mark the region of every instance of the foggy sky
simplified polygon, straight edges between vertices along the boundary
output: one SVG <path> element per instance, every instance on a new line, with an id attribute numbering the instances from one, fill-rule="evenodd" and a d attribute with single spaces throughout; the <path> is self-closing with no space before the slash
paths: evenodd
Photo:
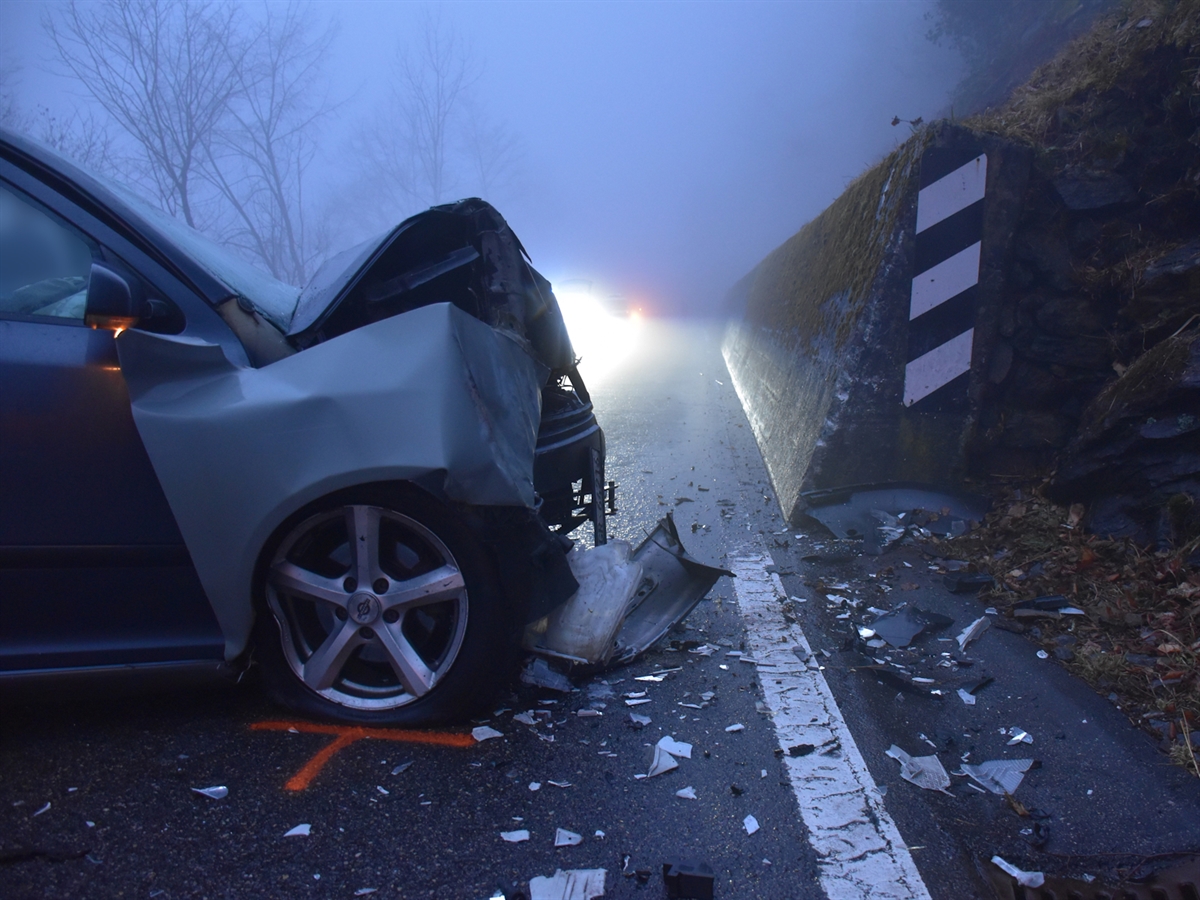
<path id="1" fill-rule="evenodd" d="M 811 0 L 791 3 L 445 3 L 440 14 L 466 37 L 483 72 L 476 89 L 492 117 L 520 136 L 522 147 L 516 177 L 490 198 L 520 236 L 538 268 L 552 281 L 589 279 L 599 291 L 659 311 L 711 309 L 744 272 L 832 201 L 850 181 L 910 134 L 906 126 L 891 127 L 892 116 L 933 118 L 942 110 L 961 69 L 957 55 L 924 40 L 926 0 Z M 330 97 L 343 101 L 326 126 L 319 165 L 329 191 L 341 190 L 349 128 L 382 108 L 389 66 L 398 45 L 418 27 L 420 5 L 377 2 L 318 3 L 317 15 L 336 20 L 339 31 L 326 67 Z M 10 0 L 0 5 L 0 54 L 21 66 L 19 100 L 29 109 L 40 103 L 64 114 L 85 101 L 64 80 L 46 72 L 51 49 L 38 20 L 50 3 Z"/>

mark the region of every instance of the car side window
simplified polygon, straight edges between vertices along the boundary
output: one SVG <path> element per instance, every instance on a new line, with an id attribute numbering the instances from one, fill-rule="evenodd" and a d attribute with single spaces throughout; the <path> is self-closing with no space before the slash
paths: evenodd
<path id="1" fill-rule="evenodd" d="M 92 262 L 100 257 L 98 246 L 40 205 L 0 182 L 0 315 L 42 316 L 81 321 L 85 314 L 88 281 Z"/>

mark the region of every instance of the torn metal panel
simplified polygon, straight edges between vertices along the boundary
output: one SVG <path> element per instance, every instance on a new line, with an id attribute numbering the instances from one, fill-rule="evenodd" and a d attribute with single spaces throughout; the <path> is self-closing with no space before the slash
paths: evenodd
<path id="1" fill-rule="evenodd" d="M 121 364 L 130 393 L 134 418 L 225 637 L 228 660 L 244 650 L 252 625 L 251 583 L 258 556 L 269 536 L 286 517 L 314 499 L 343 488 L 381 481 L 416 481 L 453 501 L 483 506 L 534 507 L 533 460 L 540 413 L 540 390 L 548 373 L 517 341 L 446 302 L 426 306 L 353 330 L 259 369 L 235 367 L 216 345 L 182 337 L 127 330 L 116 340 Z"/>
<path id="2" fill-rule="evenodd" d="M 648 649 L 688 615 L 722 575 L 734 577 L 733 573 L 725 569 L 704 564 L 689 556 L 681 543 L 672 515 L 668 513 L 633 553 L 632 560 L 642 566 L 642 580 L 635 595 L 632 606 L 617 637 L 613 661 L 621 663 L 629 662 Z"/>

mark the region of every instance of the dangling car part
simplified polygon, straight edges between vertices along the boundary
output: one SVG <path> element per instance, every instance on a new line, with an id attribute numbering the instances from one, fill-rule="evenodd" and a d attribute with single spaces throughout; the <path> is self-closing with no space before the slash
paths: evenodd
<path id="1" fill-rule="evenodd" d="M 609 665 L 628 663 L 646 651 L 692 611 L 722 574 L 733 578 L 733 572 L 694 560 L 683 547 L 672 516 L 669 512 L 635 550 L 621 540 L 587 551 L 576 548 L 568 559 L 581 587 L 571 599 L 526 631 L 525 649 L 584 668 L 602 668 Z"/>

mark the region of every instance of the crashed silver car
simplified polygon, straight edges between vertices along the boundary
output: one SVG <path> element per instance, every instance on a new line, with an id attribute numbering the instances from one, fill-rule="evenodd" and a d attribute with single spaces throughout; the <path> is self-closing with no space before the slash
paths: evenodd
<path id="1" fill-rule="evenodd" d="M 600 652 L 579 656 L 553 622 L 587 615 L 569 557 L 571 531 L 588 521 L 602 546 L 616 488 L 604 480 L 605 446 L 554 295 L 498 212 L 479 199 L 433 208 L 328 261 L 302 291 L 279 283 L 114 184 L 89 175 L 41 146 L 0 131 L 0 605 L 0 686 L 140 672 L 189 676 L 240 670 L 255 659 L 273 698 L 306 715 L 375 724 L 418 724 L 460 718 L 486 701 L 510 669 L 520 644 L 576 666 L 635 656 L 689 611 L 717 577 L 686 557 L 668 521 L 622 565 L 636 577 L 613 615 Z"/>

